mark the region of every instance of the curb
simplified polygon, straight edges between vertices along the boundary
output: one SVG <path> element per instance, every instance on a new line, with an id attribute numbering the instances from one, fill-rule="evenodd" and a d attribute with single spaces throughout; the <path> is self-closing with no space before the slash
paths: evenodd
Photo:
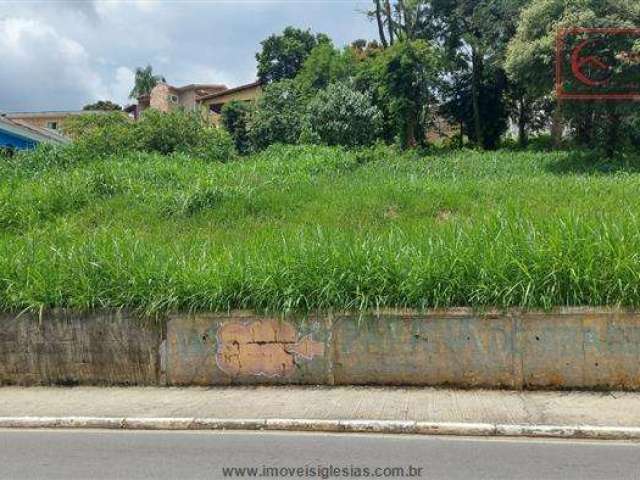
<path id="1" fill-rule="evenodd" d="M 201 430 L 222 431 L 245 430 L 362 433 L 433 435 L 468 436 L 525 437 L 540 437 L 574 439 L 640 440 L 640 427 L 616 427 L 581 425 L 551 425 L 431 422 L 411 421 L 294 419 L 236 419 L 198 418 L 86 417 L 0 417 L 0 428 L 7 429 L 88 429 L 196 431 Z"/>

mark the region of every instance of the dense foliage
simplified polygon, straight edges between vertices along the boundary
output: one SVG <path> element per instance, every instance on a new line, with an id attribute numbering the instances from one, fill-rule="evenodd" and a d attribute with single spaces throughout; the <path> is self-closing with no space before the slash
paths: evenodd
<path id="1" fill-rule="evenodd" d="M 133 99 L 136 99 L 141 96 L 150 94 L 151 90 L 160 82 L 164 82 L 165 78 L 161 75 L 154 74 L 152 65 L 148 65 L 145 67 L 140 67 L 136 68 L 135 75 L 134 86 L 131 91 L 129 97 Z"/>
<path id="2" fill-rule="evenodd" d="M 358 61 L 354 50 L 350 48 L 346 48 L 343 50 L 336 49 L 330 42 L 323 42 L 314 48 L 310 53 L 299 72 L 295 78 L 298 85 L 302 91 L 312 95 L 325 88 L 331 83 L 347 81 L 356 74 Z"/>
<path id="3" fill-rule="evenodd" d="M 121 111 L 122 107 L 116 103 L 106 100 L 101 100 L 94 103 L 85 105 L 83 108 L 84 111 Z"/>
<path id="4" fill-rule="evenodd" d="M 524 10 L 515 35 L 510 44 L 506 60 L 506 67 L 512 79 L 522 85 L 526 93 L 533 99 L 540 99 L 552 94 L 554 87 L 553 71 L 556 53 L 555 44 L 557 29 L 565 27 L 634 27 L 640 24 L 640 3 L 623 0 L 610 0 L 605 2 L 598 0 L 586 0 L 579 2 L 567 2 L 563 0 L 535 0 Z M 637 106 L 626 102 L 564 102 L 555 117 L 556 124 L 566 120 L 579 144 L 591 147 L 601 147 L 610 153 L 617 148 L 622 148 L 633 144 L 633 127 L 640 112 Z"/>
<path id="5" fill-rule="evenodd" d="M 313 49 L 316 45 L 329 42 L 329 38 L 323 34 L 314 35 L 308 30 L 303 30 L 292 27 L 288 27 L 279 35 L 274 34 L 261 42 L 261 51 L 255 55 L 258 63 L 258 77 L 263 83 L 267 83 L 294 78 Z"/>
<path id="6" fill-rule="evenodd" d="M 368 95 L 355 91 L 343 83 L 335 83 L 320 91 L 309 104 L 307 113 L 310 141 L 316 141 L 328 145 L 341 145 L 349 147 L 366 146 L 373 144 L 379 137 L 382 126 L 382 115 L 379 109 L 373 105 Z"/>
<path id="7" fill-rule="evenodd" d="M 222 124 L 232 137 L 237 151 L 242 154 L 248 153 L 251 149 L 251 144 L 249 136 L 249 124 L 253 107 L 250 103 L 243 101 L 231 101 L 223 106 L 221 113 L 222 117 Z"/>
<path id="8" fill-rule="evenodd" d="M 150 109 L 144 112 L 139 121 L 133 122 L 125 115 L 119 112 L 99 114 L 90 114 L 71 117 L 65 124 L 65 133 L 74 139 L 74 143 L 64 149 L 66 156 L 79 159 L 118 154 L 123 155 L 132 152 L 155 152 L 165 155 L 176 153 L 184 153 L 208 161 L 227 161 L 233 157 L 234 151 L 233 141 L 225 130 L 213 127 L 207 119 L 197 112 L 186 112 L 179 110 L 167 113 Z"/>
<path id="9" fill-rule="evenodd" d="M 292 80 L 282 80 L 266 87 L 262 96 L 258 101 L 256 110 L 251 117 L 249 128 L 249 135 L 253 146 L 257 149 L 262 149 L 276 143 L 289 144 L 295 144 L 299 141 L 305 118 L 303 96 L 297 84 Z"/>

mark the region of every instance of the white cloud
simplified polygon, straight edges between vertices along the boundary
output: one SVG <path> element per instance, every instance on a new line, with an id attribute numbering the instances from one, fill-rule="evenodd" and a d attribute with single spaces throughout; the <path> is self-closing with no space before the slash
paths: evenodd
<path id="1" fill-rule="evenodd" d="M 116 69 L 115 78 L 114 82 L 110 86 L 110 93 L 109 98 L 119 104 L 124 105 L 131 102 L 128 97 L 134 83 L 135 77 L 135 72 L 126 67 L 121 66 Z"/>
<path id="2" fill-rule="evenodd" d="M 225 84 L 228 86 L 233 86 L 238 83 L 231 75 L 206 65 L 191 64 L 182 67 L 173 75 L 166 80 L 170 83 L 179 86 L 195 83 L 196 84 L 205 84 L 210 83 Z"/>
<path id="3" fill-rule="evenodd" d="M 99 15 L 109 14 L 117 10 L 124 9 L 131 9 L 132 7 L 140 11 L 147 13 L 152 11 L 161 4 L 159 0 L 94 0 L 93 4 L 95 9 Z"/>
<path id="4" fill-rule="evenodd" d="M 255 80 L 256 72 L 255 55 L 261 40 L 289 25 L 312 28 L 315 32 L 326 32 L 340 45 L 356 38 L 375 36 L 375 28 L 356 9 L 368 4 L 370 0 L 311 1 L 267 0 L 54 0 L 29 1 L 17 0 L 0 0 L 0 47 L 3 54 L 0 70 L 0 110 L 78 109 L 87 103 L 102 99 L 125 103 L 133 82 L 133 72 L 137 66 L 153 65 L 155 72 L 165 76 L 170 83 L 178 85 L 193 83 L 223 83 L 232 86 Z"/>
<path id="5" fill-rule="evenodd" d="M 26 18 L 16 17 L 0 20 L 0 48 L 3 52 L 3 67 L 0 73 L 0 82 L 6 89 L 8 85 L 17 93 L 16 98 L 42 98 L 48 95 L 74 96 L 80 93 L 88 100 L 100 98 L 108 93 L 100 77 L 91 64 L 90 56 L 81 44 L 59 32 L 53 27 L 41 21 Z M 16 109 L 11 105 L 0 105 L 0 109 Z"/>

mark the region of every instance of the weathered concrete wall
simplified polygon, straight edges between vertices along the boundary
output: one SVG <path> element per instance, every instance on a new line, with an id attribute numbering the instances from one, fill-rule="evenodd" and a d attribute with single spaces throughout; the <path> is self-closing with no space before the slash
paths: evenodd
<path id="1" fill-rule="evenodd" d="M 559 315 L 548 315 L 537 313 L 523 314 L 518 321 L 518 346 L 522 352 L 522 383 L 525 388 L 559 387 L 566 388 L 603 388 L 640 389 L 640 315 L 630 313 L 611 311 L 581 311 L 571 310 Z"/>
<path id="2" fill-rule="evenodd" d="M 566 309 L 548 313 L 520 311 L 476 313 L 466 308 L 422 313 L 392 311 L 376 315 L 320 314 L 303 319 L 266 317 L 244 312 L 224 314 L 179 314 L 159 323 L 154 320 L 143 321 L 123 314 L 76 315 L 69 313 L 0 317 L 0 382 L 26 384 L 77 383 L 86 384 L 157 384 L 180 385 L 277 384 L 342 384 L 443 385 L 524 389 L 545 388 L 583 388 L 640 390 L 640 314 L 613 310 Z"/>
<path id="3" fill-rule="evenodd" d="M 450 385 L 467 388 L 480 387 L 523 389 L 556 388 L 640 389 L 640 314 L 614 310 L 566 309 L 549 312 L 488 312 L 481 314 L 465 308 L 423 313 L 394 311 L 370 316 L 342 315 L 314 317 L 305 321 L 268 319 L 247 315 L 175 317 L 168 322 L 167 354 L 168 362 L 166 377 L 169 384 L 254 384 L 261 383 L 419 385 Z M 307 341 L 312 345 L 312 355 L 301 355 L 299 351 L 307 347 Z"/>
<path id="4" fill-rule="evenodd" d="M 509 387 L 517 389 L 520 385 L 519 367 L 520 363 L 519 352 L 514 348 L 516 335 L 512 319 L 507 316 L 480 316 L 467 311 L 452 311 L 424 315 L 408 314 L 389 314 L 361 319 L 347 316 L 337 318 L 333 332 L 334 344 L 334 379 L 337 384 L 443 385 Z"/>
<path id="5" fill-rule="evenodd" d="M 41 385 L 57 384 L 136 385 L 151 385 L 158 383 L 159 363 L 158 348 L 162 338 L 161 326 L 153 325 L 152 320 L 141 320 L 123 313 L 77 314 L 61 311 L 57 312 L 46 312 L 42 314 L 0 315 L 0 384 Z"/>
<path id="6" fill-rule="evenodd" d="M 255 315 L 237 313 L 232 315 L 221 315 L 205 314 L 190 316 L 177 316 L 170 319 L 167 326 L 166 357 L 166 382 L 175 385 L 280 384 L 325 384 L 329 382 L 326 348 L 329 337 L 329 324 L 318 318 L 312 318 L 297 324 L 275 318 L 256 317 Z"/>

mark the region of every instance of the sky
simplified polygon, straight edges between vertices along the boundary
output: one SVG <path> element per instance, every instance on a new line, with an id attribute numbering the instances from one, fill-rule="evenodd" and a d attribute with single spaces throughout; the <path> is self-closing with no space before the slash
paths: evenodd
<path id="1" fill-rule="evenodd" d="M 133 85 L 135 67 L 149 64 L 171 84 L 178 86 L 194 83 L 222 83 L 231 87 L 254 81 L 256 77 L 255 53 L 260 49 L 260 42 L 273 33 L 279 33 L 288 25 L 328 34 L 337 46 L 345 45 L 358 38 L 375 39 L 375 27 L 362 12 L 371 4 L 368 0 L 0 0 L 0 112 L 59 110 L 79 110 L 86 104 L 99 100 L 111 100 L 123 105 L 131 102 L 128 95 Z"/>

